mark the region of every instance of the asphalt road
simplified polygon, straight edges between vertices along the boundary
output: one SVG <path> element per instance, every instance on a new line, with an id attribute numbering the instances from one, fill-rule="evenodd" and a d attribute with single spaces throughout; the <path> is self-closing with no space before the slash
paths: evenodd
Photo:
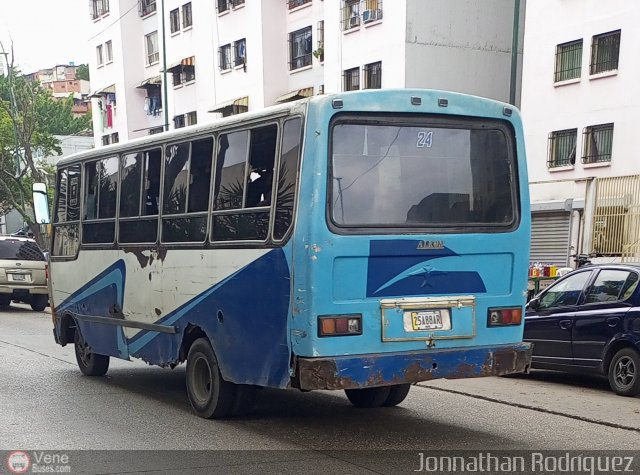
<path id="1" fill-rule="evenodd" d="M 159 470 L 164 473 L 210 473 L 214 466 L 227 473 L 300 473 L 391 473 L 399 470 L 398 460 L 405 460 L 404 469 L 410 471 L 418 467 L 417 451 L 452 450 L 496 451 L 505 450 L 638 450 L 640 446 L 640 398 L 623 398 L 611 393 L 604 379 L 542 372 L 523 377 L 452 381 L 442 380 L 413 387 L 406 401 L 397 407 L 363 410 L 352 408 L 342 392 L 260 391 L 254 411 L 239 420 L 207 421 L 192 415 L 184 387 L 184 368 L 162 369 L 135 362 L 114 360 L 105 378 L 86 378 L 77 369 L 72 346 L 62 348 L 54 344 L 49 313 L 34 312 L 16 304 L 0 313 L 0 450 L 246 450 L 271 452 L 245 452 L 241 459 L 229 452 L 226 460 L 191 454 L 187 460 L 173 452 L 138 457 L 133 465 L 129 456 L 93 454 L 94 473 L 115 473 Z M 359 461 L 345 455 L 344 450 L 377 450 L 399 450 L 382 461 L 361 455 Z"/>

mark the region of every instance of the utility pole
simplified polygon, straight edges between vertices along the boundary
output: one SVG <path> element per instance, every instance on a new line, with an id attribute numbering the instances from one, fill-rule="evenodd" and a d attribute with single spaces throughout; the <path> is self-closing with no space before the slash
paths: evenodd
<path id="1" fill-rule="evenodd" d="M 10 104 L 14 120 L 12 120 L 14 133 L 15 155 L 15 162 L 16 168 L 15 175 L 16 179 L 20 177 L 20 162 L 19 143 L 17 126 L 16 122 L 17 114 L 17 105 L 13 82 L 13 65 L 9 63 L 8 58 L 9 54 L 4 50 L 4 46 L 0 42 L 0 48 L 3 50 L 0 52 L 5 58 L 5 63 L 7 67 L 7 79 L 9 87 L 10 100 Z"/>
<path id="2" fill-rule="evenodd" d="M 162 35 L 162 47 L 163 51 L 162 54 L 163 76 L 163 101 L 164 123 L 164 131 L 169 131 L 168 110 L 168 94 L 167 89 L 168 85 L 167 78 L 166 46 L 166 39 L 165 16 L 165 0 L 161 0 L 162 28 L 161 27 Z"/>

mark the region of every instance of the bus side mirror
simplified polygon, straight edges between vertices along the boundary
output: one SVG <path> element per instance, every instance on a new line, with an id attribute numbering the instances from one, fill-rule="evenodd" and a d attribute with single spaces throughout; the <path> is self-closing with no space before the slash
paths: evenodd
<path id="1" fill-rule="evenodd" d="M 35 217 L 37 224 L 49 224 L 50 222 L 48 199 L 46 183 L 33 183 L 32 192 L 34 208 Z"/>

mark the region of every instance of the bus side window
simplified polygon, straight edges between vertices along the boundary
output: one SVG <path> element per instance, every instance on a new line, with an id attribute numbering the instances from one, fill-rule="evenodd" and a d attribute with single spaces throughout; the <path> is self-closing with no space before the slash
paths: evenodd
<path id="1" fill-rule="evenodd" d="M 67 168 L 62 169 L 58 172 L 57 185 L 57 201 L 55 206 L 55 210 L 53 228 L 53 235 L 52 256 L 69 257 L 76 256 L 79 246 L 79 222 L 80 216 L 79 212 L 80 194 L 80 165 L 74 165 Z"/>
<path id="2" fill-rule="evenodd" d="M 218 156 L 217 154 L 214 194 L 214 210 L 236 209 L 241 208 L 244 194 L 245 172 L 248 143 L 248 131 L 241 131 L 228 134 L 222 134 L 219 139 Z"/>
<path id="3" fill-rule="evenodd" d="M 273 234 L 275 240 L 279 240 L 283 239 L 287 233 L 292 223 L 297 185 L 296 187 L 299 162 L 301 139 L 302 122 L 300 118 L 295 118 L 286 121 L 284 125 L 279 166 L 278 168 L 277 189 L 275 218 Z"/>
<path id="4" fill-rule="evenodd" d="M 113 243 L 115 239 L 116 200 L 118 188 L 119 166 L 119 158 L 115 156 L 86 163 L 85 168 L 85 174 L 86 180 L 84 220 L 95 220 L 97 222 L 83 223 L 82 242 L 89 244 L 102 244 Z"/>
<path id="5" fill-rule="evenodd" d="M 274 166 L 276 152 L 277 130 L 277 125 L 274 124 L 269 126 L 258 128 L 251 130 L 249 165 L 249 174 L 248 178 L 245 204 L 245 208 L 266 206 L 270 206 L 271 202 L 273 182 Z"/>
<path id="6" fill-rule="evenodd" d="M 213 148 L 213 139 L 208 138 L 192 142 L 189 191 L 188 208 L 188 212 L 202 212 L 208 210 L 211 176 Z"/>

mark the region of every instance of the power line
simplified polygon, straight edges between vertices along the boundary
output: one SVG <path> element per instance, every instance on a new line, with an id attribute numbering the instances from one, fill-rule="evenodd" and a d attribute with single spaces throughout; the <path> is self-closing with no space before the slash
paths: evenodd
<path id="1" fill-rule="evenodd" d="M 120 17 L 115 20 L 110 24 L 102 30 L 93 36 L 88 39 L 87 41 L 91 41 L 92 40 L 103 33 L 108 29 L 115 25 L 118 22 L 125 16 L 129 13 L 136 7 L 138 6 L 138 1 L 136 1 L 132 7 L 128 10 L 123 13 Z"/>

